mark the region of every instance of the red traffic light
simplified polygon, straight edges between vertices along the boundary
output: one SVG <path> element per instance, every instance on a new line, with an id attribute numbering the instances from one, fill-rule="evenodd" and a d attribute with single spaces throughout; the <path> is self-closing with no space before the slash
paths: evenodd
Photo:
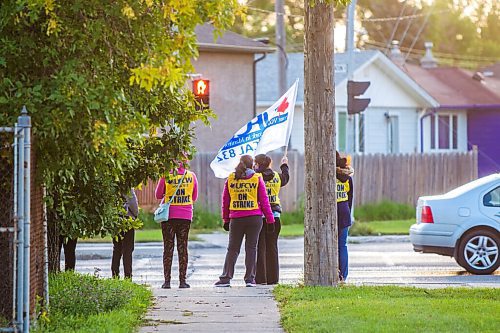
<path id="1" fill-rule="evenodd" d="M 196 96 L 208 96 L 209 94 L 209 87 L 210 81 L 205 79 L 198 79 L 193 81 L 193 92 L 195 95 Z"/>
<path id="2" fill-rule="evenodd" d="M 205 79 L 196 79 L 198 80 L 193 80 L 193 93 L 195 96 L 195 100 L 197 101 L 196 108 L 197 110 L 201 110 L 209 108 L 209 97 L 210 85 L 210 81 Z"/>

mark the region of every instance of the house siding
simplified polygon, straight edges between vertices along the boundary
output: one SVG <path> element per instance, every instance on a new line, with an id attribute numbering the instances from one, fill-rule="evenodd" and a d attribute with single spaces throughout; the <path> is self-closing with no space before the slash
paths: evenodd
<path id="1" fill-rule="evenodd" d="M 228 53 L 202 52 L 194 64 L 197 73 L 201 74 L 203 78 L 210 80 L 210 107 L 218 117 L 210 120 L 211 126 L 205 126 L 201 121 L 194 124 L 196 137 L 193 143 L 199 152 L 216 152 L 231 138 L 234 133 L 253 117 L 253 65 L 254 55 L 242 53 Z"/>
<path id="2" fill-rule="evenodd" d="M 366 136 L 365 141 L 366 153 L 389 153 L 389 139 L 388 134 L 389 124 L 386 115 L 391 116 L 397 116 L 399 123 L 399 130 L 398 134 L 399 142 L 399 153 L 414 153 L 417 149 L 417 121 L 418 119 L 416 109 L 410 108 L 372 108 L 365 112 L 365 128 Z"/>
<path id="3" fill-rule="evenodd" d="M 494 110 L 483 111 L 475 110 L 469 110 L 468 115 L 468 129 L 469 148 L 470 150 L 474 144 L 478 147 L 478 173 L 479 177 L 485 176 L 496 172 L 500 172 L 500 109 L 496 109 Z"/>

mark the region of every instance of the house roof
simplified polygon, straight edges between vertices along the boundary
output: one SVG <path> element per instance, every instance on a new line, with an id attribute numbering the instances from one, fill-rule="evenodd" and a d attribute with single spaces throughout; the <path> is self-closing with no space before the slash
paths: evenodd
<path id="1" fill-rule="evenodd" d="M 417 65 L 409 64 L 405 64 L 402 69 L 433 97 L 438 101 L 441 108 L 477 108 L 500 107 L 500 82 L 486 78 L 479 80 L 473 78 L 473 73 L 456 67 L 441 67 L 425 69 Z"/>
<path id="2" fill-rule="evenodd" d="M 220 51 L 238 53 L 265 53 L 274 52 L 274 49 L 261 42 L 245 37 L 230 31 L 225 31 L 224 34 L 216 39 L 214 39 L 214 32 L 215 28 L 210 24 L 203 24 L 205 25 L 200 25 L 195 28 L 195 32 L 197 37 L 197 44 L 200 51 L 213 52 L 222 52 Z"/>
<path id="3" fill-rule="evenodd" d="M 420 99 L 425 106 L 438 106 L 437 102 L 430 95 L 378 50 L 363 50 L 354 53 L 354 72 L 360 70 L 374 61 L 378 60 L 382 63 L 386 72 L 394 77 L 402 84 L 412 91 L 416 97 Z M 257 101 L 263 104 L 276 101 L 280 97 L 278 93 L 277 58 L 278 54 L 271 54 L 257 64 Z M 287 82 L 290 87 L 299 77 L 299 85 L 297 95 L 297 102 L 302 103 L 304 99 L 304 57 L 303 53 L 288 53 Z M 335 85 L 338 86 L 347 80 L 347 75 L 346 66 L 348 59 L 346 53 L 334 53 L 335 75 Z"/>
<path id="4" fill-rule="evenodd" d="M 257 101 L 262 102 L 272 102 L 271 104 L 279 98 L 278 85 L 278 73 L 277 60 L 278 54 L 270 54 L 264 59 L 257 63 Z M 291 86 L 299 77 L 299 84 L 297 94 L 297 101 L 301 103 L 304 99 L 304 53 L 287 53 L 288 60 L 286 78 L 287 76 L 287 87 Z M 356 70 L 374 56 L 375 51 L 363 51 L 356 54 L 354 61 L 354 66 Z M 335 84 L 337 85 L 347 78 L 347 72 L 343 71 L 335 71 Z M 347 60 L 344 54 L 335 54 L 335 65 L 346 64 Z"/>

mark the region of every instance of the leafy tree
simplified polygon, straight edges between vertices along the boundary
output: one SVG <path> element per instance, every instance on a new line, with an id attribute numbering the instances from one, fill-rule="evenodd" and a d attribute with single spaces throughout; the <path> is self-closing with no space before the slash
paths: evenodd
<path id="1" fill-rule="evenodd" d="M 120 0 L 112 1 L 90 0 L 4 0 L 0 9 L 0 124 L 13 124 L 22 104 L 26 105 L 32 117 L 38 181 L 46 187 L 51 245 L 51 270 L 58 270 L 58 233 L 74 238 L 109 234 L 114 235 L 133 226 L 131 220 L 123 218 L 122 197 L 146 179 L 159 177 L 183 159 L 183 153 L 192 154 L 191 145 L 193 133 L 189 128 L 191 122 L 197 120 L 207 122 L 211 112 L 195 110 L 193 95 L 185 88 L 186 74 L 193 70 L 190 60 L 197 57 L 195 26 L 211 21 L 217 29 L 224 29 L 231 25 L 239 8 L 236 0 Z M 155 136 L 158 127 L 164 128 L 159 136 Z"/>
<path id="2" fill-rule="evenodd" d="M 450 64 L 468 67 L 475 67 L 486 62 L 492 62 L 500 56 L 500 39 L 498 18 L 500 13 L 498 1 L 467 0 L 463 1 L 445 0 L 434 0 L 431 4 L 416 0 L 412 1 L 388 0 L 383 2 L 375 0 L 359 0 L 358 4 L 360 19 L 366 19 L 362 23 L 368 35 L 367 44 L 384 49 L 389 42 L 392 34 L 395 40 L 403 40 L 400 45 L 402 49 L 408 49 L 414 44 L 412 51 L 412 59 L 419 59 L 423 54 L 424 42 L 431 40 L 434 44 L 434 53 L 442 64 Z M 376 21 L 370 21 L 369 18 L 392 18 L 400 16 L 421 15 L 414 18 L 401 20 L 398 25 L 396 20 Z M 425 24 L 424 28 L 419 35 L 419 30 Z M 427 22 L 425 16 L 429 14 Z"/>
<path id="3" fill-rule="evenodd" d="M 239 33 L 252 38 L 257 38 L 267 37 L 274 45 L 276 32 L 275 27 L 276 18 L 275 9 L 275 2 L 267 0 L 255 0 L 248 3 L 247 16 L 244 18 L 238 18 L 235 23 L 233 30 Z M 304 0 L 285 0 L 284 5 L 284 9 L 286 14 L 284 18 L 285 24 L 287 47 L 289 51 L 303 50 L 304 28 Z"/>

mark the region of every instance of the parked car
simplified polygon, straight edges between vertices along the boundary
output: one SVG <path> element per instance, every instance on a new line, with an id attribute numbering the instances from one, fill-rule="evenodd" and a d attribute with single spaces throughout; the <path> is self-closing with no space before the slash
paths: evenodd
<path id="1" fill-rule="evenodd" d="M 410 227 L 410 239 L 416 252 L 435 253 L 454 257 L 458 264 L 470 272 L 476 274 L 492 274 L 500 265 L 499 253 L 500 245 L 500 173 L 496 173 L 471 182 L 457 188 L 443 195 L 425 196 L 419 198 L 416 211 L 416 223 Z"/>

